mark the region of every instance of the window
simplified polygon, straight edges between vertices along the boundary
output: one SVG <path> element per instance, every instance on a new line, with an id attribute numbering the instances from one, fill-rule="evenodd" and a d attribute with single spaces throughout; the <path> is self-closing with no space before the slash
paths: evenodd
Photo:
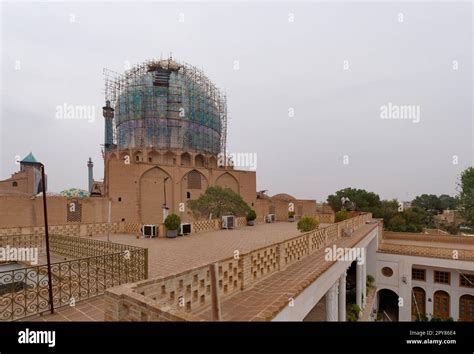
<path id="1" fill-rule="evenodd" d="M 191 197 L 191 193 L 189 192 L 187 192 L 187 199 L 190 199 Z"/>
<path id="2" fill-rule="evenodd" d="M 19 184 L 15 181 L 13 182 L 12 183 L 12 187 L 17 187 L 18 185 Z"/>
<path id="3" fill-rule="evenodd" d="M 460 273 L 460 286 L 472 288 L 474 288 L 474 274 L 472 274 Z"/>
<path id="4" fill-rule="evenodd" d="M 450 314 L 450 299 L 449 294 L 443 291 L 437 291 L 434 293 L 433 312 L 433 317 L 437 317 L 446 320 L 449 318 Z M 445 273 L 447 272 L 443 272 L 441 273 Z"/>
<path id="5" fill-rule="evenodd" d="M 435 283 L 450 284 L 450 274 L 449 272 L 439 271 L 434 271 L 434 281 Z"/>
<path id="6" fill-rule="evenodd" d="M 199 172 L 195 171 L 191 171 L 187 176 L 187 185 L 188 189 L 201 189 L 201 175 Z"/>
<path id="7" fill-rule="evenodd" d="M 468 321 L 470 322 L 474 321 L 474 296 L 466 294 L 466 295 L 461 296 L 459 303 L 459 321 Z"/>
<path id="8" fill-rule="evenodd" d="M 384 276 L 387 277 L 391 277 L 393 274 L 393 270 L 391 268 L 387 267 L 383 267 L 381 271 Z"/>
<path id="9" fill-rule="evenodd" d="M 413 268 L 412 271 L 412 280 L 425 281 L 426 281 L 426 271 L 425 269 L 421 269 Z"/>
<path id="10" fill-rule="evenodd" d="M 412 290 L 412 320 L 415 320 L 421 316 L 425 315 L 426 313 L 425 302 L 426 304 L 426 295 L 425 291 L 421 288 L 415 286 Z"/>
<path id="11" fill-rule="evenodd" d="M 119 196 L 118 201 L 121 202 L 122 200 L 121 196 L 120 198 Z"/>

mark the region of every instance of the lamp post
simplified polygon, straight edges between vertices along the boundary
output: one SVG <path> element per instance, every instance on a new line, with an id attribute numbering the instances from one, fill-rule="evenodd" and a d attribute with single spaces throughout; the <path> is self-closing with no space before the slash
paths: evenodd
<path id="1" fill-rule="evenodd" d="M 163 186 L 164 196 L 163 213 L 163 224 L 167 216 L 168 210 L 166 196 L 166 181 L 170 178 L 165 176 Z"/>
<path id="2" fill-rule="evenodd" d="M 163 183 L 164 191 L 164 205 L 165 209 L 167 207 L 166 196 L 166 182 L 169 178 L 170 177 L 165 177 L 164 180 L 164 185 Z"/>
<path id="3" fill-rule="evenodd" d="M 41 173 L 41 177 L 43 197 L 43 211 L 44 215 L 45 233 L 46 248 L 47 258 L 48 283 L 49 293 L 49 298 L 51 314 L 54 314 L 53 295 L 52 282 L 51 265 L 50 254 L 49 239 L 48 222 L 47 209 L 46 190 L 45 171 L 45 167 L 42 163 L 38 163 Z"/>

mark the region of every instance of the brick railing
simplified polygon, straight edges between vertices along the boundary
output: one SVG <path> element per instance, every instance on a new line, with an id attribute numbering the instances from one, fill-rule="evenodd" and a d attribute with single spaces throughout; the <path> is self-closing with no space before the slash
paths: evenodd
<path id="1" fill-rule="evenodd" d="M 45 248 L 44 235 L 23 235 L 19 234 L 21 235 L 16 235 L 0 236 L 0 248 L 5 248 L 8 246 L 12 248 L 36 248 L 41 255 Z"/>
<path id="2" fill-rule="evenodd" d="M 424 257 L 438 258 L 455 260 L 468 261 L 474 261 L 474 250 L 458 249 L 448 248 L 430 247 L 406 245 L 401 245 L 386 243 L 382 243 L 384 244 L 379 245 L 378 252 Z"/>
<path id="3" fill-rule="evenodd" d="M 107 232 L 114 233 L 124 232 L 123 223 L 116 222 L 112 223 L 82 223 L 55 225 L 49 225 L 49 233 L 54 234 L 59 234 L 69 236 L 88 236 L 106 234 Z M 18 227 L 0 228 L 0 236 L 29 235 L 43 235 L 45 230 L 44 226 L 40 226 L 36 227 Z"/>
<path id="4" fill-rule="evenodd" d="M 200 318 L 191 314 L 208 309 L 212 302 L 210 269 L 214 264 L 207 264 L 178 274 L 162 277 L 109 289 L 106 293 L 106 306 L 105 319 L 114 321 L 123 320 L 140 321 L 195 320 Z M 216 288 L 220 297 L 224 298 L 248 288 L 257 282 L 274 273 L 283 270 L 290 265 L 335 242 L 350 230 L 359 228 L 372 218 L 371 214 L 367 213 L 329 226 L 302 234 L 287 240 L 244 253 L 235 258 L 228 258 L 217 262 L 218 271 Z"/>
<path id="5" fill-rule="evenodd" d="M 473 245 L 474 247 L 474 237 L 468 236 L 453 235 L 435 234 L 409 233 L 396 232 L 392 232 L 384 231 L 383 236 L 383 240 L 394 240 L 415 241 L 426 242 L 449 243 L 455 243 Z"/>
<path id="6" fill-rule="evenodd" d="M 384 230 L 382 240 L 379 244 L 378 252 L 437 258 L 474 261 L 474 237 L 454 235 L 432 234 L 410 233 L 388 232 Z M 411 245 L 391 243 L 390 241 L 412 241 L 425 243 L 425 245 Z M 466 249 L 466 246 L 472 246 L 472 249 Z M 449 247 L 444 246 L 443 244 L 449 244 Z M 456 245 L 462 246 L 456 249 Z"/>

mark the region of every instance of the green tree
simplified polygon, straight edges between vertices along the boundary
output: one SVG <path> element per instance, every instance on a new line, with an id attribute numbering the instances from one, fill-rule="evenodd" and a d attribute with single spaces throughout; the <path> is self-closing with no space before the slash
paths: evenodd
<path id="1" fill-rule="evenodd" d="M 440 206 L 442 211 L 447 210 L 454 210 L 456 209 L 458 204 L 458 200 L 454 197 L 444 194 L 443 194 L 439 196 Z"/>
<path id="2" fill-rule="evenodd" d="M 438 213 L 438 212 L 442 211 L 440 199 L 435 195 L 431 194 L 430 195 L 426 194 L 422 194 L 422 195 L 416 197 L 412 202 L 412 206 L 415 206 L 425 210 L 434 214 Z"/>
<path id="3" fill-rule="evenodd" d="M 319 222 L 316 218 L 309 216 L 304 216 L 298 221 L 297 225 L 297 229 L 301 231 L 302 232 L 308 232 L 318 228 L 319 226 Z"/>
<path id="4" fill-rule="evenodd" d="M 391 231 L 398 232 L 405 232 L 407 227 L 405 219 L 400 215 L 394 215 L 389 221 L 386 225 L 386 229 Z"/>
<path id="5" fill-rule="evenodd" d="M 337 212 L 336 211 L 335 218 L 335 222 L 339 222 L 345 220 L 349 218 L 349 213 L 347 211 L 341 210 Z"/>
<path id="6" fill-rule="evenodd" d="M 424 227 L 434 227 L 432 220 L 432 215 L 421 208 L 417 207 L 413 207 L 404 211 L 401 215 L 405 219 L 406 225 L 406 232 L 422 232 Z"/>
<path id="7" fill-rule="evenodd" d="M 381 207 L 380 197 L 376 194 L 362 189 L 346 188 L 336 192 L 335 194 L 328 196 L 327 200 L 330 205 L 335 212 L 340 211 L 342 207 L 341 199 L 344 197 L 349 199 L 351 202 L 355 204 L 355 210 L 362 211 L 371 212 L 371 209 L 377 208 Z"/>
<path id="8" fill-rule="evenodd" d="M 462 217 L 464 218 L 466 225 L 472 228 L 474 227 L 474 167 L 470 167 L 462 172 L 460 179 L 459 186 L 460 190 L 458 198 Z"/>
<path id="9" fill-rule="evenodd" d="M 217 186 L 207 188 L 205 193 L 195 200 L 191 200 L 187 202 L 188 206 L 192 213 L 197 218 L 208 218 L 211 214 L 213 218 L 218 218 L 223 215 L 230 214 L 237 216 L 246 216 L 251 209 L 241 196 L 230 189 L 225 189 Z"/>

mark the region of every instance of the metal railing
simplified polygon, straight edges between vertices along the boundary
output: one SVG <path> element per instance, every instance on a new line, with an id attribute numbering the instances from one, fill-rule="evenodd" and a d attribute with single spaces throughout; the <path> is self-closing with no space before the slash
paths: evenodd
<path id="1" fill-rule="evenodd" d="M 148 249 L 126 245 L 68 236 L 50 235 L 51 252 L 56 254 L 75 259 L 52 263 L 51 268 L 53 296 L 53 304 L 55 308 L 68 305 L 103 294 L 107 288 L 131 282 L 147 279 L 148 275 Z M 49 299 L 49 293 L 48 270 L 45 264 L 0 272 L 0 321 L 11 321 L 42 313 L 50 310 Z"/>

